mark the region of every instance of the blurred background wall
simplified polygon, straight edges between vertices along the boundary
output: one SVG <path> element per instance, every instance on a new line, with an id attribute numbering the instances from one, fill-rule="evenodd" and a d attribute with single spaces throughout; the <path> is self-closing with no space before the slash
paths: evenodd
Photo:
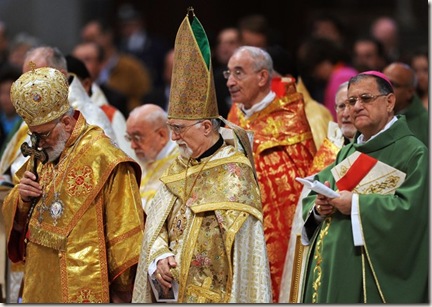
<path id="1" fill-rule="evenodd" d="M 172 0 L 167 1 L 153 0 L 16 0 L 0 0 L 0 20 L 6 23 L 10 39 L 21 32 L 25 32 L 38 38 L 48 45 L 56 45 L 66 54 L 79 40 L 79 32 L 85 22 L 92 18 L 103 18 L 115 25 L 118 7 L 125 3 L 133 3 L 146 19 L 148 30 L 165 38 L 173 44 L 177 29 L 186 12 L 186 8 L 191 5 L 195 8 L 195 12 L 206 30 L 211 42 L 221 28 L 231 25 L 236 25 L 237 21 L 243 16 L 254 13 L 264 14 L 268 19 L 274 34 L 286 49 L 294 52 L 307 31 L 307 26 L 316 15 L 325 12 L 329 12 L 338 17 L 343 23 L 348 33 L 353 36 L 369 31 L 369 26 L 373 19 L 382 15 L 392 16 L 399 23 L 401 45 L 410 49 L 427 43 L 429 36 L 429 6 L 426 0 L 304 0 L 294 2 L 290 0 L 266 0 L 257 5 L 245 0 L 184 1 Z"/>

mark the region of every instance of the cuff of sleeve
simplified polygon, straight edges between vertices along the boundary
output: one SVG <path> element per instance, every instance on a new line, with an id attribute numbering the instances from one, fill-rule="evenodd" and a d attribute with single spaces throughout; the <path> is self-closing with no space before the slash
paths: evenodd
<path id="1" fill-rule="evenodd" d="M 352 197 L 351 214 L 351 218 L 353 237 L 354 245 L 357 246 L 363 246 L 364 244 L 363 235 L 361 227 L 361 224 L 359 210 L 359 195 L 355 193 L 354 192 Z"/>
<path id="2" fill-rule="evenodd" d="M 161 259 L 162 259 L 166 258 L 170 256 L 174 256 L 174 254 L 172 253 L 164 253 L 156 258 L 155 260 L 151 262 L 148 269 L 148 274 L 153 278 L 151 279 L 155 279 L 155 277 L 153 275 L 157 268 L 157 262 Z"/>

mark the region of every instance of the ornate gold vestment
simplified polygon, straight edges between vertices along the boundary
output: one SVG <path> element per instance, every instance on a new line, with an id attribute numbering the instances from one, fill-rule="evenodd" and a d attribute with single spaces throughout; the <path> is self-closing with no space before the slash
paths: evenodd
<path id="1" fill-rule="evenodd" d="M 28 225 L 25 241 L 25 256 L 20 248 L 23 239 L 13 228 L 14 217 L 21 207 L 19 194 L 16 186 L 5 200 L 3 211 L 5 217 L 9 256 L 13 262 L 24 261 L 25 266 L 23 302 L 54 303 L 98 302 L 103 303 L 110 303 L 110 290 L 116 289 L 125 290 L 132 287 L 133 276 L 129 269 L 138 262 L 139 249 L 143 230 L 143 215 L 140 202 L 138 183 L 140 172 L 139 166 L 119 149 L 111 144 L 110 139 L 97 126 L 88 126 L 85 121 L 81 114 L 57 165 L 50 163 L 39 165 L 38 172 L 44 193 L 36 204 Z M 60 200 L 63 204 L 63 213 L 53 212 L 51 204 Z M 20 175 L 27 167 L 26 163 L 16 175 Z"/>
<path id="2" fill-rule="evenodd" d="M 178 264 L 175 270 L 179 285 L 178 303 L 214 302 L 219 303 L 235 302 L 244 303 L 258 303 L 271 302 L 271 294 L 269 268 L 263 233 L 260 194 L 249 160 L 231 146 L 223 145 L 212 157 L 204 158 L 201 162 L 191 161 L 190 166 L 187 160 L 180 158 L 175 161 L 161 179 L 165 184 L 158 192 L 149 207 L 140 260 L 134 289 L 133 302 L 148 303 L 153 302 L 149 281 L 148 267 L 158 256 L 172 251 Z"/>

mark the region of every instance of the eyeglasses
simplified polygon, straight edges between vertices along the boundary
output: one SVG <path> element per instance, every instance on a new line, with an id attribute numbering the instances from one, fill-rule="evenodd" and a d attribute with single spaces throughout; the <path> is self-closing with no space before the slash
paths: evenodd
<path id="1" fill-rule="evenodd" d="M 369 94 L 362 94 L 362 95 L 355 97 L 356 96 L 349 97 L 346 101 L 348 105 L 353 106 L 355 105 L 357 101 L 359 101 L 363 104 L 367 104 L 372 102 L 378 98 L 383 96 L 387 96 L 388 94 L 371 95 Z"/>
<path id="2" fill-rule="evenodd" d="M 342 103 L 336 104 L 335 107 L 336 112 L 339 113 L 343 112 L 346 108 L 346 103 L 344 102 Z"/>
<path id="3" fill-rule="evenodd" d="M 244 79 L 247 74 L 242 70 L 241 69 L 237 69 L 232 72 L 229 70 L 227 70 L 223 71 L 223 75 L 225 79 L 229 79 L 230 75 L 232 75 L 236 80 L 240 80 Z"/>
<path id="4" fill-rule="evenodd" d="M 141 143 L 145 138 L 145 137 L 139 134 L 135 134 L 129 135 L 130 134 L 125 134 L 124 137 L 127 142 L 131 142 L 134 141 L 136 143 Z M 156 132 L 162 128 L 163 127 L 156 128 L 158 129 L 153 130 L 153 132 Z"/>
<path id="5" fill-rule="evenodd" d="M 125 135 L 124 136 L 124 137 L 127 142 L 131 142 L 134 141 L 136 143 L 141 143 L 141 141 L 145 138 L 140 135 L 136 134 L 135 134 L 131 136 L 127 134 Z"/>
<path id="6" fill-rule="evenodd" d="M 184 133 L 186 130 L 186 128 L 189 128 L 195 125 L 203 122 L 203 120 L 199 121 L 198 121 L 190 125 L 175 125 L 167 123 L 167 125 L 170 130 L 171 131 L 179 135 L 180 134 Z"/>
<path id="7" fill-rule="evenodd" d="M 47 139 L 58 124 L 60 121 L 58 120 L 54 126 L 48 131 L 43 133 L 29 132 L 28 133 L 29 136 L 31 137 L 35 137 L 39 139 L 40 140 L 45 140 Z"/>

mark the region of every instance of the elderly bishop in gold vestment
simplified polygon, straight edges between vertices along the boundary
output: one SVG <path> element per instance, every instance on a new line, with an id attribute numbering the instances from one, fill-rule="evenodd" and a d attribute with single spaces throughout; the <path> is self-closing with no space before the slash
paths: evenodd
<path id="1" fill-rule="evenodd" d="M 32 156 L 16 174 L 20 181 L 5 199 L 2 210 L 5 220 L 8 255 L 12 262 L 24 262 L 23 303 L 91 303 L 130 302 L 143 231 L 143 215 L 139 192 L 140 166 L 113 144 L 100 127 L 88 124 L 80 111 L 74 111 L 68 101 L 68 85 L 65 76 L 54 68 L 43 67 L 26 72 L 12 85 L 11 94 L 12 101 L 17 111 L 27 124 L 32 135 L 32 149 L 26 142 L 23 148 Z M 39 157 L 42 163 L 36 162 L 35 157 Z"/>
<path id="2" fill-rule="evenodd" d="M 269 268 L 263 229 L 260 192 L 255 176 L 250 143 L 245 131 L 226 122 L 232 129 L 220 128 L 222 118 L 218 115 L 208 40 L 200 23 L 192 12 L 192 22 L 187 15 L 179 28 L 175 43 L 174 66 L 168 114 L 168 124 L 172 133 L 171 138 L 179 144 L 180 154 L 161 178 L 163 184 L 148 207 L 144 237 L 132 301 L 136 303 L 149 303 L 159 301 L 174 301 L 181 303 L 270 303 L 272 298 Z"/>

